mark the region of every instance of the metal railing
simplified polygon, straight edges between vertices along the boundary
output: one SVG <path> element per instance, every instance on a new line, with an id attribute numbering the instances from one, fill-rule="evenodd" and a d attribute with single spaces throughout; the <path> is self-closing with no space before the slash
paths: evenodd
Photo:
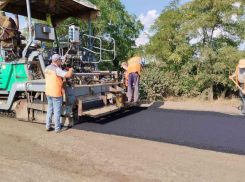
<path id="1" fill-rule="evenodd" d="M 112 42 L 113 46 L 113 49 L 111 50 L 106 49 L 102 48 L 102 39 L 103 39 L 105 38 L 101 36 L 97 36 L 97 37 L 85 34 L 81 35 L 84 36 L 85 36 L 89 38 L 93 38 L 99 40 L 100 42 L 100 43 L 99 47 L 91 45 L 93 46 L 90 49 L 88 48 L 83 47 L 83 49 L 87 50 L 88 52 L 92 52 L 91 53 L 100 55 L 99 57 L 99 61 L 94 61 L 90 63 L 96 63 L 94 64 L 101 62 L 109 62 L 115 60 L 116 55 L 115 44 L 115 39 L 113 38 L 107 38 L 110 39 L 105 41 Z M 108 52 L 112 52 L 113 54 L 113 59 L 111 60 L 103 60 L 102 57 L 102 51 Z M 93 48 L 99 50 L 99 52 L 92 51 Z"/>
<path id="2" fill-rule="evenodd" d="M 116 50 L 115 39 L 110 37 L 106 38 L 102 36 L 94 36 L 87 34 L 80 34 L 81 40 L 81 42 L 79 43 L 74 43 L 81 48 L 77 48 L 82 50 L 85 51 L 84 56 L 82 60 L 85 63 L 91 63 L 96 64 L 100 62 L 107 62 L 115 60 L 116 54 Z M 65 53 L 64 53 L 62 44 L 67 44 L 67 47 L 70 47 L 75 44 L 70 42 L 69 43 L 69 38 L 65 40 L 61 40 L 70 34 L 66 33 L 56 38 L 58 39 L 54 42 L 53 43 L 53 47 L 56 45 L 54 44 L 61 45 L 57 47 L 59 47 L 59 51 L 60 55 L 64 56 Z M 103 52 L 109 52 L 113 54 L 111 60 L 103 60 L 102 55 Z M 103 41 L 111 42 L 113 47 L 111 50 L 103 48 L 102 45 Z M 84 41 L 83 37 L 87 37 L 89 39 L 88 46 L 89 47 L 86 47 L 82 44 L 88 41 Z M 93 39 L 99 41 L 99 45 L 95 46 L 93 46 L 91 39 Z M 68 25 L 62 25 L 55 27 L 55 33 L 56 31 L 56 29 L 62 27 L 68 28 L 70 26 Z M 97 54 L 98 61 L 94 61 L 94 58 Z M 89 56 L 89 52 L 90 53 L 94 54 L 94 56 Z M 78 52 L 81 50 L 77 50 Z"/>

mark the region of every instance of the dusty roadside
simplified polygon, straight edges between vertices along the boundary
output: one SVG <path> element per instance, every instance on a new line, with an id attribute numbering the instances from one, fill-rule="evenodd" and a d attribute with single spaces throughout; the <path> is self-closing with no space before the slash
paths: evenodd
<path id="1" fill-rule="evenodd" d="M 239 106 L 240 108 L 241 102 L 239 99 L 215 101 L 213 102 L 205 101 L 201 101 L 193 99 L 194 100 L 188 99 L 190 100 L 182 101 L 169 101 L 163 102 L 163 105 L 159 107 L 165 109 L 184 110 L 204 111 L 218 112 L 232 115 L 242 115 L 241 110 L 238 109 Z M 150 104 L 145 104 L 145 106 L 150 106 Z"/>
<path id="2" fill-rule="evenodd" d="M 221 153 L 168 144 L 144 140 L 130 138 L 89 132 L 71 129 L 65 132 L 59 134 L 44 131 L 44 125 L 21 122 L 15 119 L 5 118 L 0 118 L 0 181 L 16 182 L 25 181 L 90 181 L 106 182 L 147 181 L 189 181 L 228 181 L 244 181 L 245 177 L 245 156 Z"/>

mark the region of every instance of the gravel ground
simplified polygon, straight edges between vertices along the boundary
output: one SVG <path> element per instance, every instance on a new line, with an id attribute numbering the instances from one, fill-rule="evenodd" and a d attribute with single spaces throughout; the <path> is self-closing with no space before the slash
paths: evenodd
<path id="1" fill-rule="evenodd" d="M 154 141 L 140 139 L 97 133 L 74 129 L 70 129 L 64 132 L 57 134 L 53 131 L 46 133 L 44 125 L 18 121 L 10 118 L 0 118 L 0 181 L 7 182 L 39 182 L 48 181 L 46 182 L 67 181 L 76 182 L 80 181 L 87 182 L 137 182 L 184 181 L 188 182 L 193 181 L 219 181 L 223 182 L 238 181 L 244 181 L 245 177 L 245 156 L 212 151 Z M 220 118 L 225 120 L 229 118 L 235 133 L 237 121 L 243 130 L 239 117 L 234 119 L 228 115 L 219 115 L 192 113 L 183 114 L 176 111 L 166 111 L 162 113 L 174 117 L 184 116 L 177 122 L 180 124 L 185 122 L 187 116 L 192 115 L 197 118 L 201 117 Z M 127 118 L 135 118 L 145 112 L 144 118 L 145 120 L 152 111 L 143 110 L 120 118 L 127 123 Z M 175 137 L 181 136 L 182 134 L 188 132 L 179 130 Z M 105 126 L 114 122 L 107 121 L 98 126 Z M 181 125 L 186 128 L 194 122 L 189 121 L 186 125 Z M 154 111 L 154 116 L 157 117 L 162 112 Z M 172 123 L 165 121 L 171 131 Z M 125 128 L 125 130 L 129 130 L 134 127 L 137 132 L 133 122 L 131 127 Z M 150 124 L 144 127 L 146 131 L 150 129 Z M 162 133 L 169 133 L 167 126 Z M 196 131 L 201 130 L 197 126 Z M 218 133 L 226 133 L 219 130 Z M 120 122 L 115 119 L 115 123 Z M 197 121 L 198 126 L 201 121 Z M 205 135 L 202 132 L 201 136 Z M 225 134 L 230 136 L 230 133 Z"/>

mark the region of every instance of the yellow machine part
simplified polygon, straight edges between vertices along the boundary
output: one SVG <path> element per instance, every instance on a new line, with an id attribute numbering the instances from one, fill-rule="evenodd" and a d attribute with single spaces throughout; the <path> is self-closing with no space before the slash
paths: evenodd
<path id="1" fill-rule="evenodd" d="M 52 20 L 51 19 L 51 15 L 50 14 L 46 14 L 46 22 L 47 22 L 49 26 L 53 27 Z"/>

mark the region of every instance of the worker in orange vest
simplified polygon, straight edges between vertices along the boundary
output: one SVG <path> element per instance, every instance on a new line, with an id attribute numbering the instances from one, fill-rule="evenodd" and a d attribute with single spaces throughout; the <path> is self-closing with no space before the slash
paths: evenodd
<path id="1" fill-rule="evenodd" d="M 139 57 L 140 56 L 135 56 L 128 60 L 128 68 L 127 72 L 128 82 L 128 101 L 131 102 L 132 102 L 132 86 L 134 83 L 134 102 L 136 103 L 138 102 L 139 94 L 139 86 L 141 71 L 141 66 L 143 62 L 143 58 Z"/>
<path id="2" fill-rule="evenodd" d="M 232 75 L 228 77 L 231 79 L 236 78 L 236 82 L 243 90 L 239 92 L 242 102 L 241 110 L 244 115 L 245 115 L 245 59 L 240 59 L 239 62 L 239 64 L 237 65 L 235 73 Z"/>
<path id="3" fill-rule="evenodd" d="M 61 63 L 61 56 L 58 54 L 54 54 L 52 57 L 52 63 L 46 68 L 45 73 L 45 79 L 46 85 L 45 92 L 47 97 L 48 103 L 48 108 L 46 120 L 46 130 L 49 131 L 53 130 L 53 128 L 51 128 L 52 118 L 53 112 L 54 114 L 55 132 L 58 133 L 65 129 L 65 128 L 61 129 L 60 123 L 60 119 L 62 104 L 62 97 L 65 93 L 63 88 L 62 87 L 63 83 L 62 78 L 69 78 L 71 77 L 74 70 L 71 67 L 67 72 L 62 70 L 60 67 Z"/>
<path id="4" fill-rule="evenodd" d="M 123 62 L 121 65 L 121 66 L 124 70 L 123 75 L 123 82 L 124 90 L 127 91 L 128 83 L 128 79 L 127 75 L 128 77 L 127 73 L 128 65 L 126 62 Z"/>

